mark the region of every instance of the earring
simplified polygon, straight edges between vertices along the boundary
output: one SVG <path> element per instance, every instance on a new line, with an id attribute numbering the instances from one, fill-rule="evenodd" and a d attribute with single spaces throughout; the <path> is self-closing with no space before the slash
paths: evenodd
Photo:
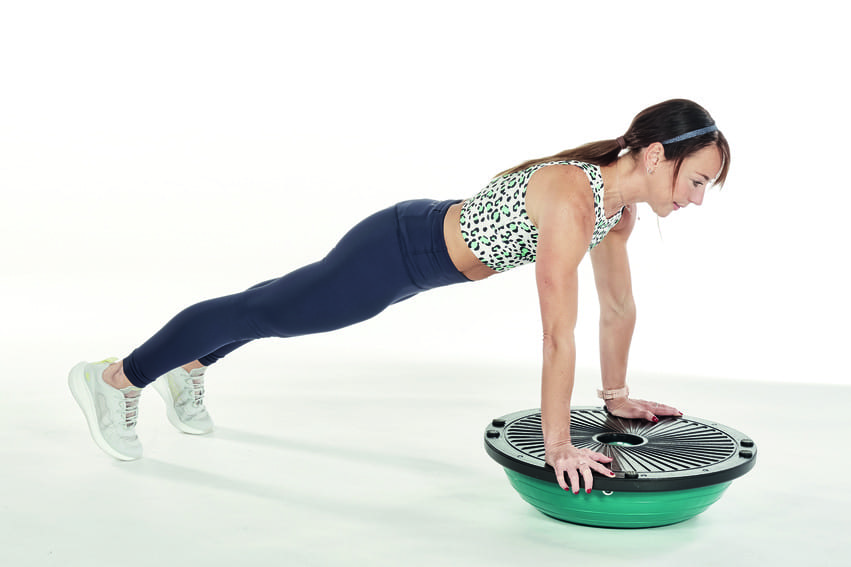
<path id="1" fill-rule="evenodd" d="M 650 168 L 647 168 L 647 173 L 652 175 L 654 172 L 654 170 Z"/>

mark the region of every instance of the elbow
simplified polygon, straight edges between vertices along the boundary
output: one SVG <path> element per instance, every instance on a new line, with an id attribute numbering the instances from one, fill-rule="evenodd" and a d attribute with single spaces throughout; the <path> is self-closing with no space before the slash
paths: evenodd
<path id="1" fill-rule="evenodd" d="M 636 315 L 636 306 L 632 296 L 628 296 L 619 301 L 612 301 L 601 307 L 601 322 L 606 324 L 611 323 L 616 323 L 626 321 L 635 321 Z"/>

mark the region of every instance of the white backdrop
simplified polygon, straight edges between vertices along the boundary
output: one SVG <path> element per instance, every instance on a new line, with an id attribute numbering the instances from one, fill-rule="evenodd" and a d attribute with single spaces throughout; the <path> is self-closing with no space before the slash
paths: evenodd
<path id="1" fill-rule="evenodd" d="M 496 171 L 591 140 L 618 137 L 641 108 L 672 97 L 693 98 L 711 112 L 732 144 L 733 162 L 727 187 L 707 193 L 704 206 L 679 212 L 659 222 L 646 206 L 630 246 L 639 317 L 630 360 L 634 371 L 756 380 L 851 383 L 843 355 L 850 311 L 847 302 L 844 149 L 850 128 L 845 86 L 849 45 L 843 18 L 826 2 L 791 3 L 706 3 L 684 10 L 681 2 L 332 2 L 123 2 L 5 2 L 0 12 L 0 181 L 3 199 L 0 233 L 3 359 L 41 358 L 65 370 L 79 359 L 126 354 L 182 307 L 199 300 L 236 291 L 321 257 L 350 225 L 377 209 L 410 197 L 461 198 L 474 194 Z M 528 365 L 532 383 L 539 365 L 540 333 L 533 269 L 528 266 L 486 281 L 435 291 L 396 306 L 375 320 L 334 334 L 250 345 L 234 357 L 277 348 L 283 366 L 289 357 L 388 357 L 482 360 Z M 592 373 L 597 366 L 596 297 L 586 261 L 577 336 L 580 368 Z"/>

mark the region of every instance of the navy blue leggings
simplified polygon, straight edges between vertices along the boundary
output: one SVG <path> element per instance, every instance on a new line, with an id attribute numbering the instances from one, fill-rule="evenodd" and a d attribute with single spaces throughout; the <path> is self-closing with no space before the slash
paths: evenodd
<path id="1" fill-rule="evenodd" d="M 469 280 L 455 268 L 448 255 L 443 233 L 443 221 L 449 207 L 458 201 L 413 200 L 403 202 L 374 214 L 353 227 L 324 259 L 296 270 L 279 278 L 260 283 L 243 292 L 198 303 L 182 311 L 153 336 L 124 359 L 124 371 L 131 383 L 138 387 L 144 387 L 166 372 L 197 359 L 204 365 L 210 365 L 251 340 L 266 337 L 290 337 L 334 330 L 371 318 L 389 306 L 425 290 Z"/>

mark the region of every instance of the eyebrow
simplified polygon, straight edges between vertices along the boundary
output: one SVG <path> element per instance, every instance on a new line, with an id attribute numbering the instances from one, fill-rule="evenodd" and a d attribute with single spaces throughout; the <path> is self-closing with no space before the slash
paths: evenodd
<path id="1" fill-rule="evenodd" d="M 701 172 L 696 172 L 696 174 L 704 178 L 705 181 L 710 181 L 710 178 L 704 174 L 700 173 Z"/>

